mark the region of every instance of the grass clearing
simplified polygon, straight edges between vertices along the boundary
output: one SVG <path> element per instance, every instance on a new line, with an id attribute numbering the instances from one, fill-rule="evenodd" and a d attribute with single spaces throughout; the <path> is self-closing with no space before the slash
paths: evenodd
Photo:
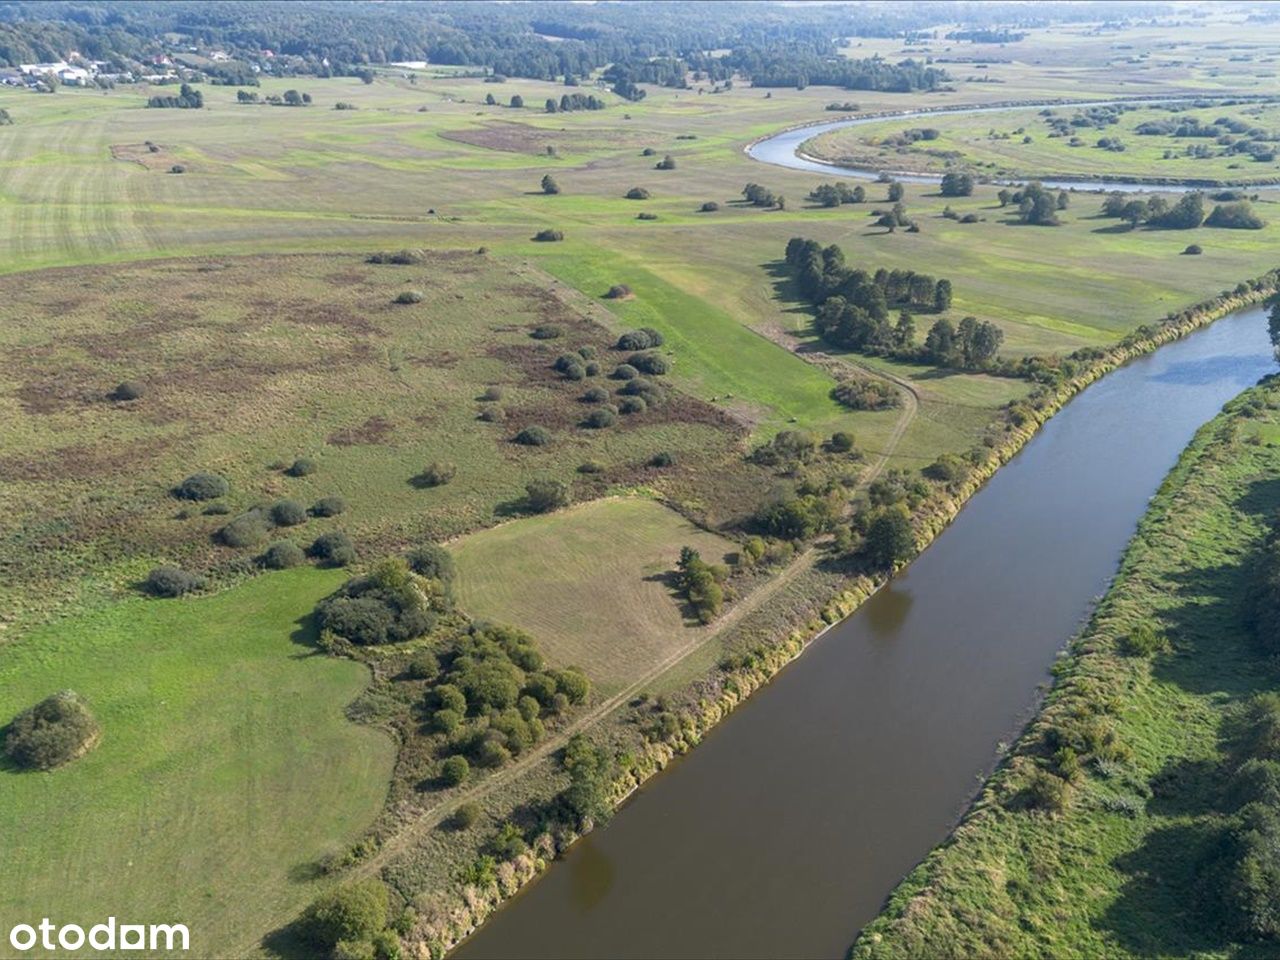
<path id="1" fill-rule="evenodd" d="M 545 516 L 522 519 L 471 535 L 451 545 L 459 570 L 457 588 L 461 607 L 477 618 L 515 624 L 533 634 L 548 657 L 558 665 L 580 665 L 607 696 L 672 654 L 696 643 L 716 626 L 698 627 L 667 580 L 684 545 L 695 547 L 708 562 L 718 563 L 737 548 L 732 541 L 702 530 L 659 502 L 643 499 L 606 499 Z"/>
<path id="2" fill-rule="evenodd" d="M 87 928 L 113 914 L 123 922 L 185 922 L 193 932 L 192 952 L 204 956 L 227 955 L 249 929 L 267 929 L 280 915 L 301 909 L 317 891 L 306 868 L 324 853 L 350 843 L 381 808 L 395 752 L 389 736 L 346 720 L 343 709 L 369 682 L 365 666 L 315 655 L 292 638 L 314 603 L 343 580 L 341 572 L 301 569 L 263 576 L 221 595 L 178 601 L 132 599 L 96 613 L 63 619 L 5 648 L 0 664 L 0 716 L 4 721 L 52 692 L 71 687 L 88 700 L 104 731 L 101 743 L 87 755 L 51 773 L 27 773 L 0 766 L 0 830 L 7 840 L 0 866 L 0 922 L 8 926 L 46 916 Z"/>

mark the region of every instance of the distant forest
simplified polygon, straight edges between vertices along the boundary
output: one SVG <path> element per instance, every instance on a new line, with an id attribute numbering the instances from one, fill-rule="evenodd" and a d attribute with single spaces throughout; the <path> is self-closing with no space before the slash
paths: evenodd
<path id="1" fill-rule="evenodd" d="M 615 4 L 440 2 L 279 2 L 92 0 L 37 2 L 0 2 L 0 65 L 62 60 L 73 50 L 88 58 L 124 66 L 185 45 L 202 49 L 221 48 L 241 63 L 267 65 L 272 73 L 347 75 L 378 65 L 411 60 L 470 67 L 500 75 L 573 81 L 611 64 L 614 85 L 643 82 L 681 86 L 689 70 L 717 82 L 738 73 L 760 86 L 828 85 L 852 89 L 901 90 L 931 89 L 946 80 L 945 72 L 910 60 L 895 65 L 881 59 L 849 60 L 837 56 L 839 42 L 850 37 L 903 37 L 956 21 L 973 30 L 1037 26 L 1053 22 L 1145 18 L 1169 13 L 1168 5 L 1141 3 L 874 3 L 801 6 L 694 1 Z"/>

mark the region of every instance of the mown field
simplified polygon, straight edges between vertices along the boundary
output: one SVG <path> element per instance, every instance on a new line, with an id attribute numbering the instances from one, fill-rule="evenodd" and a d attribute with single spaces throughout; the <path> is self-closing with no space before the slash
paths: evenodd
<path id="1" fill-rule="evenodd" d="M 985 787 L 975 808 L 947 843 L 930 855 L 894 892 L 883 914 L 863 930 L 851 954 L 858 957 L 979 956 L 1273 956 L 1273 945 L 1241 943 L 1216 901 L 1228 888 L 1214 864 L 1215 851 L 1225 850 L 1233 797 L 1226 783 L 1237 765 L 1242 714 L 1251 695 L 1276 688 L 1275 663 L 1261 651 L 1246 620 L 1253 562 L 1280 501 L 1275 477 L 1280 465 L 1280 394 L 1270 381 L 1230 403 L 1225 413 L 1201 430 L 1163 486 L 1128 549 L 1120 573 L 1085 633 L 1059 668 L 1055 691 L 1010 760 Z M 1095 760 L 1082 753 L 1082 771 L 1061 814 L 1028 809 L 1025 792 L 1033 766 L 1053 766 L 1043 746 L 1046 733 L 1088 720 L 1097 712 L 1116 759 Z M 1168 640 L 1170 648 L 1151 657 L 1133 654 L 1127 639 L 1144 623 Z"/>
<path id="2" fill-rule="evenodd" d="M 9 925 L 52 917 L 87 928 L 114 915 L 122 922 L 186 922 L 192 931 L 192 953 L 223 957 L 244 941 L 244 929 L 268 930 L 283 916 L 299 910 L 316 894 L 311 867 L 320 856 L 350 844 L 382 807 L 396 747 L 384 733 L 348 722 L 343 709 L 369 681 L 367 667 L 313 654 L 300 613 L 342 581 L 341 572 L 306 569 L 270 574 L 223 594 L 173 602 L 135 598 L 94 613 L 65 618 L 6 647 L 0 662 L 0 714 L 6 718 L 57 690 L 73 688 L 90 703 L 104 731 L 99 747 L 66 768 L 44 773 L 0 768 L 0 826 L 6 841 L 0 868 L 0 918 Z"/>
<path id="3" fill-rule="evenodd" d="M 1126 177 L 1235 183 L 1280 178 L 1280 161 L 1259 162 L 1246 154 L 1231 153 L 1213 137 L 1138 133 L 1142 124 L 1189 124 L 1196 121 L 1204 128 L 1212 128 L 1215 120 L 1225 118 L 1274 135 L 1280 134 L 1280 108 L 1273 104 L 1223 104 L 1200 107 L 1151 104 L 1117 114 L 1117 122 L 1094 126 L 1071 126 L 1065 135 L 1053 136 L 1052 120 L 1088 119 L 1082 110 L 1073 107 L 1029 108 L 986 114 L 887 120 L 819 135 L 805 144 L 805 152 L 821 159 L 854 166 L 923 172 L 942 172 L 956 167 L 983 175 L 1005 177 Z M 904 143 L 904 133 L 924 127 L 937 131 L 936 138 Z M 1098 141 L 1120 140 L 1123 151 L 1101 147 Z M 1205 157 L 1185 155 L 1188 149 L 1209 151 Z M 1219 127 L 1219 135 L 1234 136 L 1227 127 Z"/>
<path id="4" fill-rule="evenodd" d="M 694 547 L 708 562 L 719 563 L 738 549 L 733 542 L 698 528 L 656 501 L 638 499 L 601 500 L 552 515 L 518 520 L 467 537 L 450 546 L 459 566 L 458 593 L 462 607 L 480 619 L 516 624 L 541 639 L 541 648 L 556 665 L 580 665 L 603 694 L 609 694 L 703 639 L 712 630 L 696 625 L 669 580 L 683 546 Z"/>

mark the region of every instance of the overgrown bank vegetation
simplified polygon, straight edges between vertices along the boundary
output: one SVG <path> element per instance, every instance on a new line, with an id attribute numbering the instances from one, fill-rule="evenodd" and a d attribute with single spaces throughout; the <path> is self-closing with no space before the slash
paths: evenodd
<path id="1" fill-rule="evenodd" d="M 951 839 L 911 874 L 892 897 L 885 913 L 863 931 L 852 952 L 857 957 L 1061 955 L 1152 956 L 1275 950 L 1280 869 L 1275 853 L 1280 835 L 1280 682 L 1272 651 L 1277 607 L 1275 513 L 1280 504 L 1280 383 L 1273 378 L 1231 402 L 1221 416 L 1201 430 L 1155 498 L 1126 554 L 1118 579 L 1061 665 L 1048 702 Z"/>

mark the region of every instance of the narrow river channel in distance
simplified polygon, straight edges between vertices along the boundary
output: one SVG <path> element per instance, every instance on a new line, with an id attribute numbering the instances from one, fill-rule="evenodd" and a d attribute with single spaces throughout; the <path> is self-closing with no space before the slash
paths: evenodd
<path id="1" fill-rule="evenodd" d="M 957 519 L 910 567 L 716 728 L 698 747 L 648 784 L 607 825 L 587 837 L 456 951 L 459 958 L 840 958 L 900 879 L 948 833 L 996 761 L 998 743 L 1011 740 L 1033 710 L 1054 661 L 1103 591 L 1150 498 L 1196 430 L 1231 398 L 1275 368 L 1262 309 L 1250 307 L 1109 374 L 1070 403 L 964 507 Z"/>

